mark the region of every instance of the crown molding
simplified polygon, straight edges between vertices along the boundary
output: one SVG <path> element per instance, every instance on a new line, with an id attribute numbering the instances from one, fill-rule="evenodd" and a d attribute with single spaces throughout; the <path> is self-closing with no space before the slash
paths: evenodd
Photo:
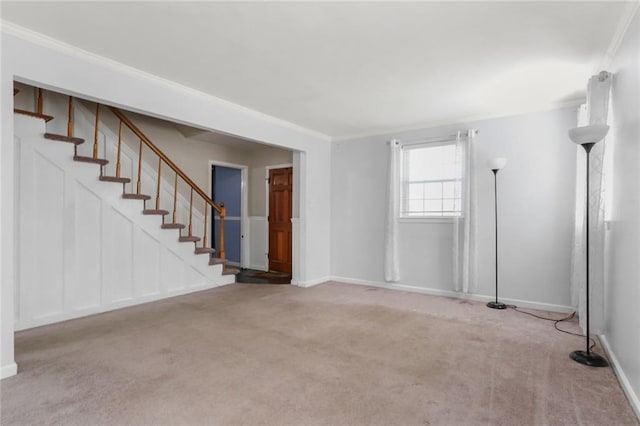
<path id="1" fill-rule="evenodd" d="M 636 14 L 640 8 L 640 1 L 636 0 L 635 1 L 627 2 L 625 6 L 626 8 L 621 17 L 618 23 L 616 30 L 613 35 L 608 47 L 599 64 L 599 68 L 592 71 L 596 73 L 602 70 L 608 70 L 630 26 Z"/>
<path id="2" fill-rule="evenodd" d="M 117 72 L 152 81 L 165 87 L 185 94 L 192 97 L 198 97 L 227 108 L 288 129 L 298 132 L 329 142 L 333 139 L 328 135 L 243 106 L 164 78 L 114 60 L 77 47 L 43 34 L 5 20 L 0 20 L 0 26 L 1 32 L 61 53 L 72 56 L 110 68 Z"/>
<path id="3" fill-rule="evenodd" d="M 437 127 L 467 123 L 493 119 L 512 117 L 522 115 L 567 108 L 576 107 L 586 102 L 586 97 L 581 97 L 561 102 L 552 103 L 546 106 L 530 109 L 511 111 L 497 111 L 493 113 L 476 115 L 453 117 L 441 120 L 431 121 L 419 123 L 413 125 L 401 127 L 380 128 L 375 131 L 357 134 L 345 135 L 332 138 L 332 142 L 337 142 L 349 140 L 380 136 L 395 135 L 405 132 L 423 130 Z"/>

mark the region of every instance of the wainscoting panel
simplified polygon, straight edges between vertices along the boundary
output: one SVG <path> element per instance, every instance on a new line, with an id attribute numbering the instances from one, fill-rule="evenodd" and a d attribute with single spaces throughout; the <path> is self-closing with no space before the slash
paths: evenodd
<path id="1" fill-rule="evenodd" d="M 186 282 L 185 275 L 185 267 L 179 257 L 170 250 L 162 246 L 160 254 L 160 274 L 161 286 L 163 290 L 169 293 L 174 293 L 183 290 Z"/>
<path id="2" fill-rule="evenodd" d="M 146 232 L 137 226 L 134 233 L 134 258 L 135 266 L 134 271 L 135 297 L 146 297 L 156 295 L 159 289 L 160 249 L 159 241 L 152 237 Z"/>
<path id="3" fill-rule="evenodd" d="M 192 290 L 196 290 L 205 287 L 206 283 L 203 278 L 199 271 L 191 267 L 187 267 L 187 286 Z"/>
<path id="4" fill-rule="evenodd" d="M 33 217 L 32 225 L 35 229 L 34 239 L 24 246 L 33 257 L 39 268 L 31 268 L 35 273 L 28 286 L 35 292 L 35 297 L 31 299 L 30 310 L 35 318 L 44 318 L 64 312 L 64 243 L 65 236 L 63 227 L 55 224 L 63 224 L 65 215 L 64 202 L 65 184 L 64 171 L 39 153 L 35 153 L 32 172 L 34 176 L 33 183 L 33 188 L 38 195 L 33 200 L 34 209 L 31 213 Z M 34 151 L 28 150 L 24 153 L 30 153 Z"/>
<path id="5" fill-rule="evenodd" d="M 134 225 L 131 220 L 119 212 L 112 208 L 108 208 L 105 223 L 106 234 L 104 236 L 104 280 L 107 292 L 107 301 L 111 303 L 121 302 L 130 300 L 134 297 L 133 280 L 133 237 Z"/>
<path id="6" fill-rule="evenodd" d="M 16 331 L 207 288 L 233 283 L 235 276 L 221 276 L 222 266 L 208 266 L 208 255 L 194 255 L 193 244 L 179 243 L 177 230 L 161 230 L 162 217 L 142 215 L 143 201 L 122 199 L 122 185 L 98 181 L 99 166 L 73 161 L 73 148 L 71 144 L 47 140 L 32 130 L 39 120 L 15 115 L 15 130 L 19 156 L 16 161 L 19 210 L 16 215 L 17 227 Z M 172 207 L 173 188 L 163 180 L 161 198 L 166 198 L 161 207 Z M 143 167 L 143 180 L 147 186 L 155 187 L 154 169 Z M 127 174 L 138 164 L 130 158 L 122 163 Z M 188 204 L 182 197 L 179 201 L 181 214 L 186 216 Z"/>
<path id="7" fill-rule="evenodd" d="M 100 267 L 87 268 L 87 265 L 96 265 L 101 266 L 102 246 L 97 244 L 102 234 L 102 204 L 99 196 L 84 185 L 68 176 L 66 186 L 72 189 L 65 197 L 67 203 L 73 206 L 73 214 L 67 217 L 68 224 L 65 228 L 71 230 L 66 236 L 70 241 L 76 241 L 76 250 L 69 251 L 65 265 L 70 273 L 65 280 L 68 284 L 65 303 L 71 310 L 79 311 L 99 307 L 101 302 L 102 272 Z"/>
<path id="8" fill-rule="evenodd" d="M 256 216 L 251 216 L 249 219 L 249 230 L 251 238 L 251 243 L 249 251 L 250 259 L 249 264 L 249 268 L 259 270 L 268 271 L 268 260 L 267 256 L 268 252 L 268 223 L 266 217 Z"/>

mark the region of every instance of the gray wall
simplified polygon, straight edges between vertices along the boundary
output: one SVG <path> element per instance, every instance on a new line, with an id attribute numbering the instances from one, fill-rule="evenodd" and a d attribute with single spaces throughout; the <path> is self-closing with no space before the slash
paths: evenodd
<path id="1" fill-rule="evenodd" d="M 614 74 L 612 97 L 613 119 L 611 137 L 615 147 L 613 172 L 614 176 L 613 202 L 610 229 L 607 236 L 607 256 L 608 264 L 606 280 L 607 295 L 606 300 L 607 339 L 635 394 L 636 406 L 640 395 L 640 133 L 640 15 L 637 14 L 632 23 L 610 69 Z M 640 405 L 635 408 L 640 411 Z"/>
<path id="2" fill-rule="evenodd" d="M 267 217 L 266 206 L 266 195 L 267 187 L 265 182 L 266 176 L 266 167 L 277 165 L 292 164 L 293 160 L 293 152 L 273 147 L 265 146 L 252 152 L 251 151 L 249 177 L 249 216 Z"/>
<path id="3" fill-rule="evenodd" d="M 243 165 L 248 165 L 248 155 L 242 151 L 229 147 L 217 145 L 209 142 L 184 137 L 172 123 L 138 114 L 128 114 L 132 120 L 155 145 L 161 150 L 179 167 L 202 189 L 206 192 L 210 189 L 211 173 L 208 161 L 218 161 Z M 142 159 L 149 160 L 155 169 L 157 160 L 155 155 L 144 153 Z M 137 150 L 137 139 L 133 137 L 126 140 L 134 141 L 134 145 Z M 166 175 L 173 176 L 172 172 Z"/>
<path id="4" fill-rule="evenodd" d="M 332 153 L 332 271 L 334 276 L 374 283 L 383 282 L 383 260 L 385 200 L 387 167 L 387 139 L 411 140 L 452 134 L 459 129 L 475 128 L 480 130 L 476 140 L 476 176 L 479 194 L 478 267 L 478 295 L 494 295 L 494 274 L 493 175 L 485 164 L 488 157 L 507 156 L 510 163 L 499 173 L 501 292 L 502 297 L 567 307 L 571 303 L 569 285 L 574 203 L 576 147 L 567 137 L 567 130 L 576 124 L 576 107 L 557 110 L 400 133 L 335 142 Z M 452 270 L 452 224 L 446 223 L 400 223 L 400 245 L 401 285 L 448 291 L 453 291 Z"/>
<path id="5" fill-rule="evenodd" d="M 196 183 L 206 192 L 210 186 L 211 176 L 209 166 L 209 161 L 217 161 L 247 166 L 249 175 L 247 184 L 249 193 L 248 208 L 250 216 L 265 216 L 265 167 L 292 162 L 293 151 L 272 146 L 262 145 L 253 150 L 236 149 L 232 146 L 223 146 L 191 138 L 185 138 L 175 127 L 172 123 L 139 115 L 133 115 L 134 123 Z"/>

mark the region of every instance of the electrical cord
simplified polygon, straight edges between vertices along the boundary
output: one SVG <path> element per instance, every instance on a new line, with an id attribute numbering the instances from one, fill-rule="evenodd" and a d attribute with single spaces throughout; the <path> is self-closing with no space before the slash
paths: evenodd
<path id="1" fill-rule="evenodd" d="M 541 320 L 549 321 L 553 322 L 554 328 L 558 331 L 567 334 L 579 337 L 585 337 L 585 335 L 564 330 L 558 327 L 559 323 L 573 319 L 577 313 L 575 311 L 563 318 L 557 319 L 540 316 L 532 313 L 521 310 L 515 305 L 507 305 L 507 307 L 519 313 L 528 315 Z M 590 337 L 589 338 L 590 345 L 589 350 L 593 349 L 596 345 L 595 340 Z"/>

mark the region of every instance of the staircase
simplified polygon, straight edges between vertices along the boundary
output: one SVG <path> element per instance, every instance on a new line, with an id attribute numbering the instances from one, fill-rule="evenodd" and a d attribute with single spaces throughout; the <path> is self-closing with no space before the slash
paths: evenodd
<path id="1" fill-rule="evenodd" d="M 74 309 L 69 309 L 65 304 L 70 296 L 62 296 L 62 302 L 52 302 L 42 295 L 34 298 L 33 294 L 44 291 L 58 298 L 58 293 L 49 288 L 35 289 L 36 284 L 46 280 L 45 276 L 32 276 L 31 268 L 25 264 L 20 268 L 26 287 L 19 311 L 25 314 L 22 323 L 19 319 L 17 328 L 22 329 L 169 296 L 235 282 L 235 275 L 239 271 L 226 265 L 224 246 L 224 218 L 226 214 L 224 204 L 214 202 L 121 111 L 116 108 L 95 104 L 94 141 L 88 156 L 85 139 L 75 136 L 74 99 L 68 96 L 66 135 L 48 131 L 47 124 L 55 117 L 44 113 L 44 90 L 35 88 L 35 112 L 16 108 L 16 131 L 24 133 L 15 137 L 25 143 L 23 151 L 35 152 L 36 160 L 26 159 L 21 167 L 24 171 L 35 175 L 50 166 L 33 163 L 42 157 L 56 168 L 67 170 L 70 165 L 62 153 L 68 151 L 67 158 L 78 165 L 60 181 L 78 180 L 78 187 L 87 188 L 89 192 L 100 195 L 101 203 L 117 213 L 114 217 L 129 217 L 136 222 L 135 229 L 141 229 L 140 235 L 149 235 L 162 244 L 154 261 L 160 272 L 142 270 L 135 265 L 136 259 L 144 257 L 144 247 L 152 247 L 148 238 L 131 235 L 130 239 L 136 241 L 136 252 L 131 251 L 132 285 L 137 275 L 157 277 L 146 281 L 152 288 L 155 281 L 168 282 L 155 287 L 167 287 L 162 291 L 132 290 L 124 297 L 115 290 L 95 290 L 80 303 L 72 303 Z M 100 114 L 111 114 L 118 124 L 115 164 L 115 172 L 107 167 L 111 161 L 100 157 L 101 152 L 107 153 L 107 137 L 99 138 L 99 128 L 104 125 Z M 139 139 L 136 171 L 138 175 L 133 174 L 134 165 L 129 166 L 130 175 L 123 174 L 123 151 L 128 149 L 123 142 L 123 133 L 125 129 Z M 20 226 L 20 233 L 25 235 L 24 250 L 20 251 L 20 262 L 27 262 L 28 252 L 36 250 L 38 237 L 51 231 L 46 228 L 35 230 L 25 220 Z M 220 216 L 218 234 L 218 254 L 208 243 L 209 215 L 215 212 Z M 21 207 L 28 215 L 35 211 L 44 211 L 45 201 L 30 197 Z M 155 195 L 142 193 L 144 174 L 155 173 Z M 173 289 L 170 282 L 159 276 L 164 272 L 190 283 L 179 289 Z M 27 176 L 20 184 L 26 188 L 49 184 Z M 64 249 L 60 259 L 65 268 L 63 275 L 74 275 L 66 270 L 74 270 L 73 261 L 61 259 L 68 255 Z M 101 258 L 73 247 L 78 253 L 73 256 L 95 260 L 102 265 Z M 119 285 L 117 279 L 103 278 L 111 272 L 104 272 L 105 266 L 95 266 L 104 271 L 98 281 L 109 281 L 114 289 Z M 115 201 L 113 183 L 122 185 L 121 190 L 117 190 L 121 202 Z M 70 286 L 62 280 L 58 286 L 64 295 Z M 203 271 L 201 257 L 206 257 L 205 262 L 212 272 Z M 91 241 L 76 235 L 77 240 L 91 247 Z M 142 161 L 145 151 L 155 157 L 150 161 Z M 190 256 L 180 247 L 193 244 Z M 131 216 L 141 201 L 142 205 L 137 218 Z M 108 232 L 102 231 L 101 238 L 111 238 Z M 185 267 L 179 266 L 175 259 L 184 260 Z M 149 163 L 157 163 L 155 170 L 150 171 Z M 52 194 L 51 204 L 60 204 Z M 78 212 L 75 218 L 83 222 L 82 214 Z M 187 197 L 179 192 L 179 188 L 186 189 Z M 95 216 L 104 218 L 106 209 Z M 84 278 L 76 277 L 74 282 L 82 282 Z M 61 221 L 68 224 L 69 218 L 63 217 Z M 199 221 L 200 233 L 194 232 Z M 18 116 L 30 118 L 20 122 Z M 94 170 L 94 177 L 90 178 L 90 170 Z M 81 225 L 69 225 L 73 230 Z M 59 240 L 69 239 L 61 234 Z M 100 247 L 101 253 L 110 250 Z M 174 182 L 167 184 L 167 176 Z M 110 219 L 114 224 L 121 219 Z M 52 263 L 52 269 L 59 268 Z M 29 126 L 35 130 L 25 130 Z M 63 201 L 60 212 L 65 206 Z"/>

